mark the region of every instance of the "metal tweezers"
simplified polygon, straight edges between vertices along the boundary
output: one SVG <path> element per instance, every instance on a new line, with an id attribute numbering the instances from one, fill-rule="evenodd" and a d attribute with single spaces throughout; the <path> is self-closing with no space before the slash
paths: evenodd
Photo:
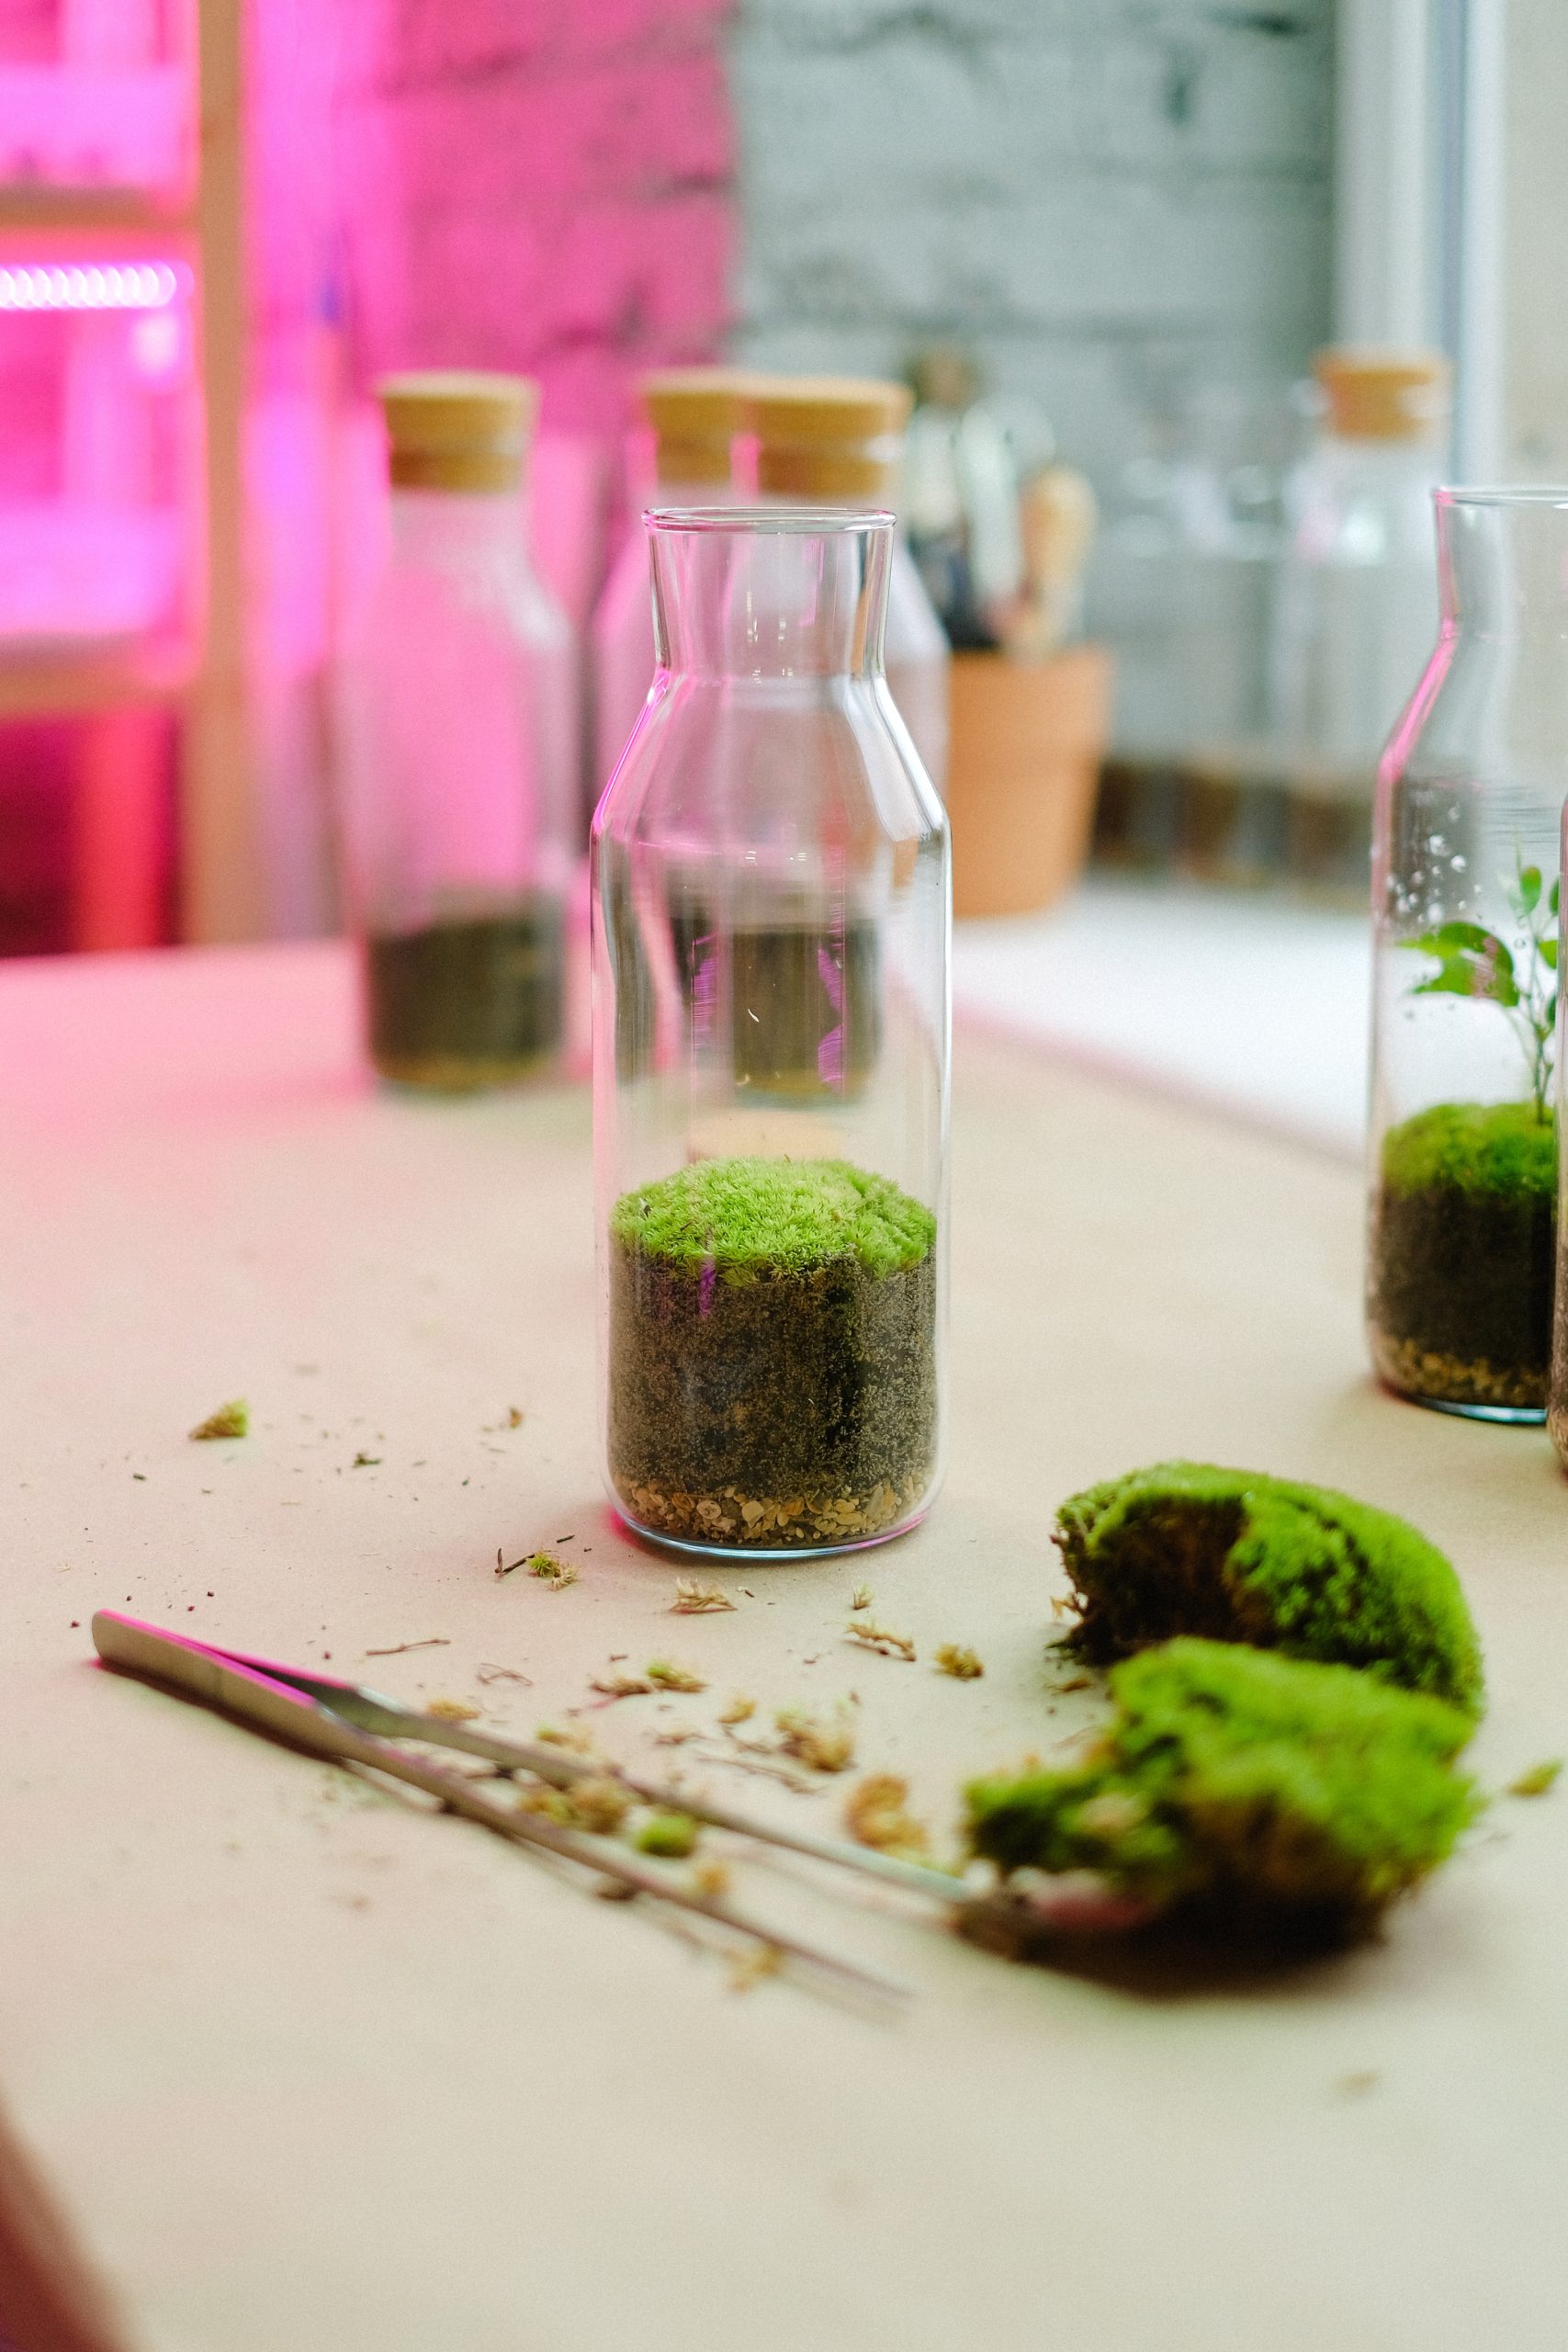
<path id="1" fill-rule="evenodd" d="M 907 1989 L 750 1919 L 716 1894 L 705 1894 L 614 1841 L 500 1803 L 481 1781 L 411 1755 L 396 1742 L 410 1740 L 449 1747 L 490 1763 L 504 1775 L 523 1770 L 562 1791 L 585 1779 L 610 1777 L 637 1801 L 921 1894 L 953 1909 L 963 1901 L 964 1887 L 945 1871 L 808 1831 L 765 1824 L 682 1790 L 642 1780 L 603 1759 L 588 1760 L 552 1745 L 508 1740 L 462 1723 L 412 1710 L 365 1688 L 208 1645 L 111 1611 L 98 1611 L 91 1621 L 95 1646 L 106 1666 L 200 1701 L 228 1715 L 328 1760 L 356 1764 L 419 1787 L 448 1809 L 513 1840 L 546 1849 L 640 1894 L 696 1913 L 785 1956 L 879 1996 L 901 1996 Z"/>

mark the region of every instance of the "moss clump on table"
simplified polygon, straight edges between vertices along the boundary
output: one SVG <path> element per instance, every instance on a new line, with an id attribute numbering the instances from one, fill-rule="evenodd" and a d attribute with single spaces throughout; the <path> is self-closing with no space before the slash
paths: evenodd
<path id="1" fill-rule="evenodd" d="M 610 1215 L 609 1464 L 617 1493 L 633 1521 L 674 1539 L 741 1547 L 795 1548 L 859 1541 L 891 1529 L 920 1501 L 930 1482 L 937 1433 L 935 1216 L 889 1181 L 845 1161 L 726 1158 L 702 1161 L 620 1198 Z"/>
<path id="2" fill-rule="evenodd" d="M 1529 1101 L 1495 1104 L 1444 1103 L 1432 1106 L 1391 1130 L 1385 1137 L 1373 1213 L 1369 1276 L 1369 1311 L 1375 1362 L 1382 1376 L 1400 1391 L 1442 1402 L 1531 1412 L 1544 1408 L 1551 1345 L 1557 1180 L 1557 1131 L 1551 1112 Z"/>
<path id="3" fill-rule="evenodd" d="M 966 1792 L 972 1849 L 1007 1870 L 1090 1871 L 1156 1914 L 1178 1911 L 1296 1940 L 1337 1942 L 1366 1933 L 1383 1907 L 1443 1861 L 1480 1805 L 1474 1784 L 1453 1766 L 1472 1728 L 1467 1715 L 1434 1698 L 1393 1689 L 1359 1671 L 1197 1639 L 1178 1639 L 1117 1666 L 1109 1679 L 1116 1713 L 1086 1758 L 1067 1769 L 974 1781 Z"/>
<path id="4" fill-rule="evenodd" d="M 1405 1521 L 1333 1490 L 1206 1464 L 1173 1462 L 1126 1474 L 1070 1497 L 1059 1510 L 1056 1536 L 1081 1613 L 1070 1641 L 1080 1655 L 1101 1663 L 1179 1634 L 1200 1635 L 1363 1668 L 1383 1681 L 1430 1693 L 1475 1714 L 1483 1702 L 1478 1639 L 1458 1580 L 1447 1558 Z"/>

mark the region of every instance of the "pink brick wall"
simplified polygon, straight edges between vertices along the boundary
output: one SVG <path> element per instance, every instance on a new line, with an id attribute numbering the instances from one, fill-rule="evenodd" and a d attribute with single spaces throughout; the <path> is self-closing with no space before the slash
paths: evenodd
<path id="1" fill-rule="evenodd" d="M 720 40 L 729 0 L 341 0 L 335 144 L 343 209 L 348 324 L 359 380 L 390 366 L 462 364 L 521 368 L 542 378 L 547 426 L 614 435 L 626 422 L 627 379 L 646 365 L 715 356 L 725 331 L 733 242 L 733 142 Z"/>

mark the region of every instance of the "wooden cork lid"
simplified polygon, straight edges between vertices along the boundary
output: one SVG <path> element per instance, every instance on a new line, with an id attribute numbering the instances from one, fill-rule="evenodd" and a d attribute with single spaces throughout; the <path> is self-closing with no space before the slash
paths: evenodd
<path id="1" fill-rule="evenodd" d="M 732 443 L 743 425 L 745 397 L 750 379 L 742 370 L 709 367 L 667 369 L 642 376 L 637 386 L 642 409 L 655 435 L 655 471 L 660 484 L 727 483 L 730 481 Z"/>
<path id="2" fill-rule="evenodd" d="M 896 473 L 904 429 L 912 407 L 912 395 L 904 384 L 886 379 L 820 377 L 756 379 L 747 401 L 748 420 L 758 439 L 758 486 L 762 492 L 800 497 L 861 497 L 886 492 Z"/>
<path id="3" fill-rule="evenodd" d="M 1392 441 L 1418 440 L 1428 437 L 1449 413 L 1450 368 L 1447 358 L 1437 351 L 1371 346 L 1330 346 L 1315 355 L 1312 370 L 1326 399 L 1334 435 L 1342 439 Z"/>
<path id="4" fill-rule="evenodd" d="M 533 379 L 511 374 L 459 370 L 405 372 L 382 379 L 375 389 L 383 410 L 389 440 L 389 479 L 393 487 L 467 491 L 500 491 L 517 487 L 537 413 L 540 389 Z"/>

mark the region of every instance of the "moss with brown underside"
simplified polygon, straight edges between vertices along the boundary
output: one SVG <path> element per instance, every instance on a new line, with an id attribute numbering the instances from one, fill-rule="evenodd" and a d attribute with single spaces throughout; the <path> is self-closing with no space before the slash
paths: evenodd
<path id="1" fill-rule="evenodd" d="M 1076 1594 L 1080 1616 L 1070 1641 L 1080 1656 L 1102 1663 L 1180 1634 L 1278 1649 L 1292 1656 L 1358 1667 L 1386 1682 L 1429 1693 L 1476 1714 L 1483 1702 L 1479 1644 L 1457 1578 L 1446 1557 L 1405 1521 L 1333 1490 L 1208 1464 L 1172 1461 L 1126 1474 L 1073 1496 L 1060 1509 L 1055 1536 Z"/>
<path id="2" fill-rule="evenodd" d="M 1091 1750 L 1076 1766 L 976 1781 L 966 1792 L 972 1849 L 1008 1871 L 1089 1871 L 1156 1914 L 1179 1913 L 1296 1940 L 1338 1942 L 1367 1933 L 1385 1907 L 1443 1861 L 1480 1805 L 1474 1784 L 1453 1766 L 1472 1728 L 1467 1715 L 1436 1699 L 1389 1688 L 1367 1674 L 1204 1640 L 1177 1639 L 1121 1664 L 1109 1678 L 1115 1715 Z"/>

